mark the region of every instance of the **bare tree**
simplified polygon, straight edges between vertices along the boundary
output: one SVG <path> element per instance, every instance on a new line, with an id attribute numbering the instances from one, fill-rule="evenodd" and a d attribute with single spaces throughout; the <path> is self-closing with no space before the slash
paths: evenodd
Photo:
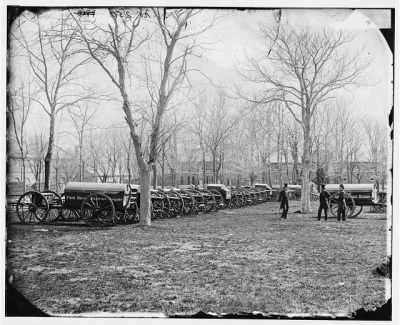
<path id="1" fill-rule="evenodd" d="M 206 146 L 204 140 L 206 133 L 206 103 L 205 97 L 200 94 L 197 98 L 197 102 L 194 103 L 194 112 L 191 118 L 192 121 L 191 126 L 192 131 L 196 136 L 199 142 L 198 143 L 201 152 L 202 166 L 202 180 L 203 184 L 206 184 L 206 150 L 207 152 Z"/>
<path id="2" fill-rule="evenodd" d="M 274 148 L 273 143 L 277 141 L 276 135 L 278 134 L 275 111 L 273 109 L 274 114 L 265 114 L 266 108 L 262 105 L 256 105 L 246 116 L 246 118 L 250 118 L 254 120 L 255 138 L 254 138 L 256 147 L 261 161 L 262 167 L 263 181 L 271 185 L 272 185 L 271 164 L 271 158 L 274 153 L 276 148 Z M 271 112 L 271 108 L 269 111 Z"/>
<path id="3" fill-rule="evenodd" d="M 45 13 L 41 15 L 28 13 L 21 16 L 12 33 L 13 38 L 25 51 L 33 75 L 36 83 L 40 89 L 41 95 L 34 99 L 49 117 L 49 130 L 48 145 L 45 160 L 45 180 L 44 185 L 47 190 L 49 188 L 50 176 L 56 126 L 56 116 L 64 109 L 76 105 L 80 102 L 92 99 L 91 91 L 84 88 L 82 84 L 76 83 L 77 72 L 82 66 L 88 62 L 88 58 L 82 58 L 75 46 L 74 41 L 76 34 L 76 30 L 70 30 L 68 21 L 71 19 L 66 11 L 60 10 L 58 19 L 53 20 L 49 24 Z"/>
<path id="4" fill-rule="evenodd" d="M 387 175 L 388 161 L 388 156 L 389 130 L 382 125 L 377 122 L 369 121 L 364 121 L 364 127 L 365 135 L 367 139 L 367 143 L 369 159 L 372 162 L 376 180 L 378 187 L 381 183 L 383 190 L 385 187 L 386 179 Z"/>
<path id="5" fill-rule="evenodd" d="M 26 158 L 28 154 L 28 148 L 26 142 L 26 125 L 28 118 L 32 102 L 31 96 L 35 95 L 30 93 L 30 82 L 26 90 L 23 81 L 18 89 L 10 90 L 8 99 L 7 112 L 10 119 L 11 132 L 11 137 L 16 145 L 17 145 L 22 163 L 22 173 L 21 178 L 23 183 L 24 191 L 26 190 Z"/>
<path id="6" fill-rule="evenodd" d="M 336 163 L 335 158 L 336 151 L 334 147 L 335 137 L 334 133 L 335 131 L 335 122 L 334 124 L 336 113 L 336 106 L 332 105 L 323 105 L 323 107 L 317 111 L 315 113 L 312 124 L 312 139 L 314 159 L 316 162 L 317 171 L 318 175 L 316 184 L 329 181 L 329 173 L 332 167 Z"/>
<path id="7" fill-rule="evenodd" d="M 199 143 L 199 139 L 200 139 L 197 135 L 193 133 L 193 129 L 190 122 L 179 134 L 178 142 L 179 148 L 179 156 L 183 162 L 187 164 L 189 170 L 192 171 L 197 170 L 198 166 L 198 162 L 200 162 L 202 158 L 202 149 Z M 203 176 L 199 174 L 197 179 L 202 180 Z M 166 148 L 171 148 L 172 146 L 170 145 Z M 166 154 L 167 157 L 171 155 Z"/>
<path id="8" fill-rule="evenodd" d="M 268 45 L 262 58 L 249 58 L 250 72 L 246 74 L 248 79 L 262 88 L 254 97 L 244 96 L 248 100 L 258 103 L 267 103 L 273 101 L 281 101 L 296 121 L 303 131 L 302 176 L 302 185 L 301 208 L 302 212 L 311 212 L 310 195 L 310 185 L 312 148 L 311 141 L 311 125 L 313 116 L 322 103 L 330 99 L 336 91 L 346 89 L 350 86 L 358 84 L 357 80 L 368 64 L 362 61 L 359 54 L 351 54 L 345 52 L 346 45 L 353 39 L 341 31 L 334 32 L 327 29 L 315 31 L 307 27 L 299 28 L 285 27 L 281 25 L 279 29 L 261 27 L 263 41 Z"/>
<path id="9" fill-rule="evenodd" d="M 46 151 L 47 143 L 43 133 L 37 133 L 27 138 L 27 145 L 30 149 L 31 159 L 29 159 L 29 166 L 35 178 L 35 185 L 37 190 L 42 190 L 41 186 L 42 180 L 43 165 L 44 165 Z"/>
<path id="10" fill-rule="evenodd" d="M 96 109 L 91 111 L 87 104 L 79 104 L 74 107 L 70 107 L 68 110 L 69 115 L 73 123 L 73 128 L 74 126 L 75 132 L 71 134 L 77 138 L 78 142 L 79 150 L 79 181 L 82 182 L 84 178 L 83 152 L 84 152 L 85 135 L 87 132 L 87 128 L 89 125 L 89 123 L 93 118 L 96 113 Z"/>
<path id="11" fill-rule="evenodd" d="M 161 62 L 161 69 L 159 82 L 147 89 L 157 89 L 157 91 L 148 93 L 152 96 L 151 107 L 155 108 L 155 114 L 152 124 L 148 150 L 144 150 L 146 141 L 140 138 L 138 130 L 140 117 L 135 116 L 132 111 L 132 106 L 126 81 L 130 76 L 128 59 L 150 36 L 139 34 L 138 27 L 141 23 L 143 16 L 149 17 L 151 13 L 145 9 L 130 10 L 129 18 L 116 15 L 109 9 L 111 23 L 105 28 L 94 23 L 84 24 L 80 20 L 75 18 L 79 31 L 88 53 L 100 66 L 120 92 L 126 121 L 128 125 L 135 149 L 136 157 L 140 172 L 141 197 L 140 218 L 140 223 L 144 225 L 151 225 L 150 204 L 150 179 L 151 171 L 157 160 L 160 131 L 160 126 L 165 112 L 177 87 L 185 80 L 187 69 L 187 58 L 191 47 L 186 43 L 187 38 L 192 38 L 197 35 L 185 33 L 188 22 L 192 17 L 198 14 L 199 10 L 165 10 L 153 9 L 152 13 L 155 17 L 158 28 L 162 36 L 165 56 Z M 184 49 L 178 51 L 177 47 L 183 45 Z M 110 56 L 116 61 L 110 63 Z"/>
<path id="12" fill-rule="evenodd" d="M 289 119 L 285 124 L 286 135 L 286 143 L 291 156 L 293 162 L 293 166 L 291 176 L 291 180 L 292 184 L 297 184 L 300 175 L 299 170 L 299 165 L 301 138 L 301 133 L 297 127 L 296 123 L 293 119 Z"/>
<path id="13" fill-rule="evenodd" d="M 360 127 L 358 124 L 358 120 L 354 117 L 351 110 L 347 109 L 345 103 L 337 103 L 337 104 L 334 108 L 333 123 L 335 126 L 332 133 L 331 145 L 333 149 L 333 159 L 335 163 L 337 182 L 341 183 L 344 182 L 351 183 L 352 167 L 351 162 L 356 160 L 362 144 L 362 140 L 358 131 Z"/>
<path id="14" fill-rule="evenodd" d="M 79 171 L 75 160 L 75 156 L 74 152 L 63 150 L 61 155 L 58 150 L 55 155 L 55 159 L 54 164 L 57 169 L 56 172 L 57 178 L 59 179 L 59 183 L 63 183 L 66 184 L 71 181 L 77 181 Z"/>
<path id="15" fill-rule="evenodd" d="M 160 134 L 160 138 L 157 151 L 158 162 L 160 166 L 161 172 L 161 184 L 164 188 L 165 174 L 165 168 L 166 156 L 165 149 L 168 145 L 168 144 L 176 139 L 178 131 L 183 127 L 183 121 L 178 119 L 177 114 L 167 114 L 165 117 L 163 122 L 161 126 Z M 157 175 L 156 168 L 155 166 L 153 177 L 153 187 L 156 188 L 157 186 Z"/>
<path id="16" fill-rule="evenodd" d="M 121 135 L 122 150 L 122 154 L 124 158 L 124 162 L 127 176 L 127 180 L 126 180 L 128 184 L 132 184 L 133 176 L 137 174 L 137 171 L 134 164 L 132 160 L 134 147 L 133 148 L 133 143 L 132 139 L 129 135 L 129 131 L 127 132 L 123 132 L 122 137 Z"/>
<path id="17" fill-rule="evenodd" d="M 207 149 L 210 153 L 212 161 L 213 182 L 218 182 L 218 173 L 221 167 L 222 162 L 221 159 L 218 160 L 221 148 L 231 132 L 237 120 L 229 112 L 227 105 L 227 96 L 223 89 L 218 89 L 214 100 L 206 105 L 196 105 L 195 120 L 194 130 L 199 137 L 200 142 L 200 146 L 203 146 L 203 159 L 205 159 L 205 149 Z"/>

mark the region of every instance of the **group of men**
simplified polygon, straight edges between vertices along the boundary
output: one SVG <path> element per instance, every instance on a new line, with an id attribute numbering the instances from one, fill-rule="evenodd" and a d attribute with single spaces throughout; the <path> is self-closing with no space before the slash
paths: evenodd
<path id="1" fill-rule="evenodd" d="M 345 198 L 344 185 L 340 183 L 337 202 L 338 209 L 337 212 L 337 221 L 346 221 L 346 203 Z M 330 194 L 325 188 L 325 184 L 321 184 L 321 191 L 319 196 L 320 204 L 318 211 L 318 220 L 321 220 L 322 211 L 324 211 L 325 217 L 325 221 L 327 221 L 327 216 L 329 203 Z M 285 183 L 283 188 L 279 194 L 278 200 L 280 203 L 280 209 L 282 209 L 282 213 L 281 218 L 283 219 L 287 219 L 288 212 L 289 208 L 288 189 L 288 184 Z"/>

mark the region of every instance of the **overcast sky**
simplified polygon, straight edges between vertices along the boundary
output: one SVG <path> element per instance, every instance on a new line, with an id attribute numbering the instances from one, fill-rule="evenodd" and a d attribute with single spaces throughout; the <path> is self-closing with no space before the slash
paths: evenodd
<path id="1" fill-rule="evenodd" d="M 387 122 L 387 115 L 392 105 L 391 75 L 392 71 L 392 59 L 390 50 L 376 26 L 387 28 L 390 24 L 390 10 L 369 10 L 355 11 L 348 9 L 283 9 L 281 22 L 299 27 L 306 23 L 318 29 L 326 26 L 348 30 L 356 36 L 349 51 L 362 51 L 362 55 L 371 59 L 371 64 L 364 76 L 370 85 L 352 89 L 352 96 L 347 95 L 351 107 L 359 117 L 377 120 L 383 123 Z M 258 25 L 274 21 L 272 10 L 220 10 L 218 23 L 213 30 L 202 36 L 206 41 L 210 41 L 209 49 L 204 51 L 202 57 L 191 62 L 196 67 L 200 69 L 216 83 L 228 88 L 241 84 L 242 80 L 237 72 L 246 62 L 246 53 L 250 56 L 254 55 L 260 41 L 257 34 Z M 103 127 L 109 127 L 113 125 L 124 125 L 122 108 L 116 103 L 107 102 L 99 105 L 95 125 Z M 88 66 L 86 75 L 90 78 L 101 81 L 98 88 L 108 90 L 114 87 L 102 71 Z M 30 130 L 37 130 L 39 125 L 45 127 L 45 123 L 39 121 L 48 118 L 38 106 L 32 112 L 35 117 L 30 122 Z M 71 128 L 65 115 L 58 126 L 61 142 L 67 143 L 65 131 Z M 193 88 L 200 88 L 208 81 L 199 75 L 192 77 Z M 24 66 L 20 64 L 13 71 L 20 76 L 29 69 L 28 65 Z M 206 20 L 214 14 L 216 10 L 206 10 L 200 19 Z"/>

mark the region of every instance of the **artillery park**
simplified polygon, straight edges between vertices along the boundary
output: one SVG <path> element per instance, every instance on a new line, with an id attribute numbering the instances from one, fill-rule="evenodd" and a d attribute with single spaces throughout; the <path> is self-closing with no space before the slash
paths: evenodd
<path id="1" fill-rule="evenodd" d="M 316 316 L 349 317 L 358 309 L 373 310 L 385 304 L 385 283 L 388 279 L 373 272 L 383 260 L 386 253 L 387 220 L 385 215 L 365 212 L 345 223 L 337 223 L 332 216 L 326 221 L 317 221 L 315 214 L 303 214 L 290 213 L 287 220 L 279 219 L 279 204 L 271 202 L 239 209 L 226 210 L 193 216 L 155 221 L 150 228 L 133 225 L 91 229 L 84 226 L 50 225 L 28 225 L 14 224 L 9 227 L 8 258 L 9 268 L 14 276 L 14 285 L 37 307 L 50 315 L 69 314 L 100 315 L 105 312 L 115 313 L 115 317 L 135 312 L 162 313 L 166 315 L 190 315 L 199 312 L 240 314 L 256 312 L 286 314 L 306 313 Z M 292 213 L 299 208 L 298 200 L 290 203 Z"/>
<path id="2" fill-rule="evenodd" d="M 6 298 L 6 316 L 112 317 L 229 317 L 392 320 L 392 244 L 398 237 L 393 227 L 397 203 L 394 142 L 395 81 L 394 76 L 394 16 L 396 3 L 390 8 L 308 8 L 128 7 L 41 7 L 7 6 L 7 102 L 4 109 L 6 132 L 4 166 L 6 173 L 4 201 Z"/>

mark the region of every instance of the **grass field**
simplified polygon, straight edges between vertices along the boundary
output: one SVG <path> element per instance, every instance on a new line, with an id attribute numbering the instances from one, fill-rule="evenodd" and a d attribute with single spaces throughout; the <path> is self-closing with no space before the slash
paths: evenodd
<path id="1" fill-rule="evenodd" d="M 152 227 L 119 226 L 103 229 L 72 226 L 32 226 L 12 224 L 8 226 L 8 269 L 13 274 L 15 287 L 40 309 L 50 314 L 81 313 L 102 311 L 113 312 L 160 312 L 170 315 L 178 313 L 192 314 L 201 310 L 205 312 L 230 313 L 259 311 L 269 313 L 350 313 L 360 308 L 372 309 L 385 303 L 385 279 L 372 274 L 372 270 L 383 261 L 386 254 L 387 221 L 385 215 L 363 214 L 344 223 L 336 223 L 334 218 L 318 222 L 314 215 L 290 213 L 287 220 L 279 220 L 277 203 L 269 203 L 245 208 L 176 219 L 154 221 Z M 291 201 L 291 211 L 298 209 Z"/>

